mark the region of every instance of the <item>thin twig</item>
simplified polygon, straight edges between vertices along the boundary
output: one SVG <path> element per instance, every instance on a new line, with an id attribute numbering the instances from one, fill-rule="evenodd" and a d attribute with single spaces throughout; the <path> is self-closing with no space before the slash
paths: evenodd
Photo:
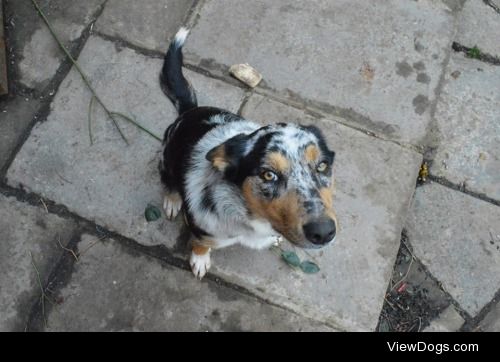
<path id="1" fill-rule="evenodd" d="M 92 146 L 93 144 L 92 127 L 91 123 L 92 117 L 92 108 L 95 97 L 92 94 L 91 97 L 89 104 L 88 115 L 88 129 L 90 141 L 90 145 Z"/>
<path id="2" fill-rule="evenodd" d="M 107 236 L 102 236 L 104 237 L 101 237 L 89 244 L 89 246 L 83 250 L 84 251 L 78 253 L 78 256 L 81 258 L 83 255 L 85 253 L 92 247 L 100 241 L 101 241 L 107 238 Z"/>
<path id="3" fill-rule="evenodd" d="M 49 213 L 47 205 L 45 203 L 41 197 L 40 200 L 40 201 L 44 207 L 46 212 Z"/>
<path id="4" fill-rule="evenodd" d="M 412 254 L 411 260 L 405 275 L 396 283 L 393 286 L 389 292 L 389 293 L 391 292 L 407 278 L 412 266 L 414 259 Z"/>
<path id="5" fill-rule="evenodd" d="M 157 140 L 161 141 L 163 140 L 132 119 L 118 112 L 113 112 L 109 110 L 93 88 L 89 80 L 79 65 L 58 37 L 47 18 L 35 0 L 31 0 L 35 8 L 46 24 L 51 34 L 54 38 L 59 46 L 71 62 L 92 94 L 91 103 L 88 108 L 91 108 L 92 100 L 96 100 L 102 107 L 108 116 L 112 121 L 115 127 L 126 144 L 129 145 L 128 139 L 125 136 L 118 124 L 114 116 L 118 116 L 128 121 Z M 92 145 L 92 138 L 90 126 L 90 118 L 89 120 L 89 133 L 91 140 Z"/>
<path id="6" fill-rule="evenodd" d="M 150 131 L 138 123 L 130 117 L 127 116 L 119 112 L 111 112 L 112 115 L 115 115 L 120 117 L 136 126 L 138 128 L 147 133 L 154 138 L 160 141 L 161 143 L 162 139 L 161 138 Z"/>
<path id="7" fill-rule="evenodd" d="M 73 250 L 65 247 L 61 244 L 60 235 L 58 235 L 58 243 L 59 245 L 62 249 L 67 251 L 71 253 L 75 259 L 77 261 L 78 261 L 78 257 Z"/>
<path id="8" fill-rule="evenodd" d="M 40 274 L 35 262 L 32 254 L 30 250 L 29 252 L 30 258 L 31 258 L 31 262 L 34 268 L 36 273 L 37 279 L 41 292 L 41 296 L 42 314 L 45 324 L 46 327 L 47 325 L 47 320 L 45 314 L 45 299 L 46 297 L 48 301 L 52 303 L 51 301 L 46 294 L 42 283 Z"/>
<path id="9" fill-rule="evenodd" d="M 62 50 L 74 66 L 80 75 L 82 79 L 93 95 L 99 104 L 100 104 L 114 124 L 121 136 L 128 146 L 129 143 L 127 139 L 112 116 L 111 113 L 92 87 L 90 82 L 82 70 L 79 65 L 59 39 L 47 18 L 35 0 L 31 0 L 32 3 L 41 17 L 42 17 L 50 32 Z"/>
<path id="10" fill-rule="evenodd" d="M 397 310 L 396 309 L 392 303 L 385 297 L 384 298 L 384 299 L 393 310 Z"/>
<path id="11" fill-rule="evenodd" d="M 56 175 L 64 181 L 70 184 L 74 184 L 73 183 L 65 178 L 56 170 L 55 171 Z"/>

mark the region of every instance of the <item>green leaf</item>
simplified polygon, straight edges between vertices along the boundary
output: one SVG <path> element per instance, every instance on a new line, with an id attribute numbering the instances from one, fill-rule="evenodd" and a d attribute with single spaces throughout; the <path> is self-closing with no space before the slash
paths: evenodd
<path id="1" fill-rule="evenodd" d="M 302 264 L 301 263 L 300 259 L 295 252 L 291 251 L 283 251 L 281 255 L 285 262 L 290 265 L 296 267 L 297 267 Z"/>
<path id="2" fill-rule="evenodd" d="M 318 265 L 313 262 L 309 261 L 302 261 L 304 262 L 300 263 L 300 267 L 303 272 L 307 274 L 314 274 L 320 271 L 320 269 Z"/>
<path id="3" fill-rule="evenodd" d="M 158 220 L 161 216 L 161 211 L 155 206 L 148 204 L 148 205 L 145 210 L 145 217 L 148 222 L 154 221 Z"/>

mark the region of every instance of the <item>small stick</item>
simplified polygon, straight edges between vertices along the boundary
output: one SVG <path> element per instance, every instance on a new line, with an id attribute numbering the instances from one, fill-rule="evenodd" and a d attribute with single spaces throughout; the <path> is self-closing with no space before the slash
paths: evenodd
<path id="1" fill-rule="evenodd" d="M 85 253 L 98 242 L 103 240 L 107 238 L 107 236 L 105 236 L 98 238 L 99 239 L 93 241 L 88 247 L 81 252 L 78 253 L 78 256 L 81 258 L 84 253 Z"/>
<path id="2" fill-rule="evenodd" d="M 44 199 L 40 198 L 40 201 L 44 207 L 46 212 L 49 213 L 47 206 L 43 200 Z"/>
<path id="3" fill-rule="evenodd" d="M 65 247 L 61 244 L 60 236 L 58 234 L 58 243 L 59 245 L 62 249 L 67 251 L 71 253 L 75 259 L 77 261 L 78 261 L 78 257 L 73 250 L 69 249 Z"/>
<path id="4" fill-rule="evenodd" d="M 410 263 L 405 275 L 396 283 L 393 286 L 389 292 L 389 293 L 391 292 L 406 279 L 409 273 L 412 266 L 413 260 L 414 260 L 412 255 L 412 257 Z"/>
<path id="5" fill-rule="evenodd" d="M 92 93 L 95 98 L 99 104 L 103 107 L 108 116 L 113 122 L 118 131 L 125 142 L 128 146 L 129 142 L 128 141 L 112 116 L 110 111 L 99 97 L 92 87 L 90 82 L 77 62 L 62 43 L 56 34 L 50 23 L 41 9 L 35 0 L 30 0 L 44 21 L 48 28 L 50 32 L 62 50 L 74 66 L 80 75 L 82 79 Z"/>
<path id="6" fill-rule="evenodd" d="M 35 263 L 34 258 L 31 252 L 32 251 L 29 251 L 30 259 L 31 257 L 31 262 L 34 268 L 36 273 L 37 279 L 41 292 L 41 293 L 42 315 L 45 323 L 45 326 L 47 326 L 47 320 L 45 314 L 45 299 L 46 297 L 48 301 L 52 303 L 51 301 L 46 294 L 42 283 L 40 274 L 38 269 Z"/>

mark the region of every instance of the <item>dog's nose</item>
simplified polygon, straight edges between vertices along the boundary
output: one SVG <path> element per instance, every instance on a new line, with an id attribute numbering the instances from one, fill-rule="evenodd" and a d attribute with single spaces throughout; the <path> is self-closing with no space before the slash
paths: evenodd
<path id="1" fill-rule="evenodd" d="M 303 226 L 303 230 L 305 235 L 308 240 L 314 244 L 319 245 L 323 245 L 333 240 L 336 234 L 336 224 L 332 219 L 328 218 L 323 218 L 321 219 L 315 220 L 308 223 Z"/>

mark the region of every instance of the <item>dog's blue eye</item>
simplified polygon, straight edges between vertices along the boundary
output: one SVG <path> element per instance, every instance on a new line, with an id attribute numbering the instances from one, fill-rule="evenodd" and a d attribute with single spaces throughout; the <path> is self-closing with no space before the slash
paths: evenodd
<path id="1" fill-rule="evenodd" d="M 261 173 L 261 178 L 265 181 L 270 182 L 274 182 L 278 180 L 278 178 L 277 174 L 271 171 L 267 170 Z"/>

